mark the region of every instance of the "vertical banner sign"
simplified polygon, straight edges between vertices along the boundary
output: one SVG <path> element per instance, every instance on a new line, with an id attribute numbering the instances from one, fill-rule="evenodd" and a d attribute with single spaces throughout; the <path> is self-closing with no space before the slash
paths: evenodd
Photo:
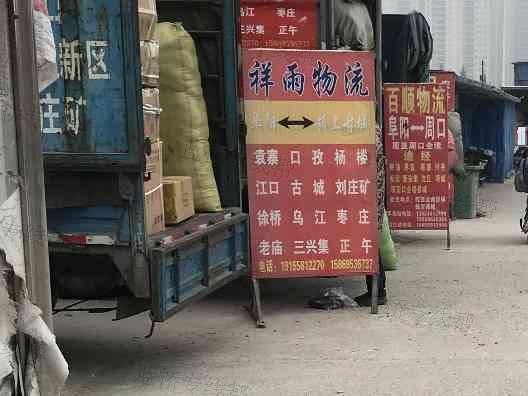
<path id="1" fill-rule="evenodd" d="M 388 213 L 392 229 L 431 230 L 447 230 L 449 222 L 449 196 L 447 99 L 445 86 L 436 84 L 384 84 L 384 104 L 385 146 L 387 158 L 387 181 Z"/>
<path id="2" fill-rule="evenodd" d="M 454 72 L 440 71 L 432 71 L 430 81 L 433 83 L 444 85 L 446 89 L 447 103 L 447 111 L 451 112 L 455 111 L 455 101 L 456 93 L 455 89 L 456 83 L 456 77 Z"/>
<path id="3" fill-rule="evenodd" d="M 318 6 L 316 0 L 240 0 L 240 34 L 243 48 L 273 48 L 296 49 L 316 49 L 318 33 Z"/>
<path id="4" fill-rule="evenodd" d="M 44 153 L 128 153 L 128 139 L 126 102 L 127 92 L 123 80 L 126 70 L 123 60 L 126 50 L 122 44 L 124 40 L 124 30 L 120 21 L 124 12 L 122 2 L 118 1 L 94 0 L 86 2 L 46 0 L 54 36 L 60 78 L 40 94 L 41 128 Z"/>
<path id="5" fill-rule="evenodd" d="M 442 71 L 431 71 L 430 82 L 443 85 L 446 89 L 447 103 L 447 112 L 454 112 L 456 108 L 456 76 L 454 72 Z M 449 177 L 450 201 L 454 203 L 454 176 L 450 172 Z"/>
<path id="6" fill-rule="evenodd" d="M 340 51 L 260 50 L 246 50 L 244 58 L 244 90 L 246 123 L 248 128 L 247 154 L 251 224 L 252 269 L 254 278 L 278 278 L 332 276 L 378 273 L 378 260 L 376 184 L 374 60 L 372 54 L 365 52 Z"/>

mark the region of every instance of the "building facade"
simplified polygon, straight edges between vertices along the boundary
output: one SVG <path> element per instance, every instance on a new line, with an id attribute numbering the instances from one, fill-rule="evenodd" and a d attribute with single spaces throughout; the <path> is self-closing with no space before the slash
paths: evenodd
<path id="1" fill-rule="evenodd" d="M 485 81 L 489 84 L 497 86 L 510 85 L 513 80 L 513 61 L 528 60 L 528 41 L 522 38 L 528 36 L 528 1 L 521 0 L 384 0 L 384 13 L 408 13 L 416 10 L 424 15 L 429 22 L 434 39 L 434 52 L 431 68 L 451 70 L 472 79 Z"/>

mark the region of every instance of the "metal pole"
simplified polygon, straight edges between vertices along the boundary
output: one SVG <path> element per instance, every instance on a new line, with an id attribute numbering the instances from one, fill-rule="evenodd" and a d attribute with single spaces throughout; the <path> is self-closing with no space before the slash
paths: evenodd
<path id="1" fill-rule="evenodd" d="M 372 277 L 371 299 L 371 314 L 375 314 L 374 315 L 378 314 L 378 305 L 379 283 L 379 276 L 380 275 L 376 274 Z"/>
<path id="2" fill-rule="evenodd" d="M 382 98 L 383 88 L 383 80 L 382 75 L 383 71 L 382 54 L 382 0 L 376 0 L 375 21 L 375 26 L 376 46 L 375 50 L 376 58 L 376 94 L 377 98 L 376 115 L 377 124 L 380 126 L 380 140 L 384 146 L 383 129 L 383 102 Z M 371 302 L 371 314 L 378 315 L 379 274 L 375 274 L 372 279 Z M 385 147 L 383 147 L 383 153 L 385 154 Z M 385 162 L 383 165 L 383 170 L 385 170 Z M 384 162 L 385 155 L 382 156 Z"/>
<path id="3" fill-rule="evenodd" d="M 52 314 L 47 232 L 43 163 L 40 128 L 40 112 L 33 24 L 33 14 L 32 1 L 22 0 L 15 0 L 10 17 L 10 26 L 12 38 L 13 80 L 19 169 L 20 191 L 25 256 L 26 280 L 29 296 L 32 302 L 42 310 L 42 318 L 52 330 Z"/>
<path id="4" fill-rule="evenodd" d="M 383 103 L 382 99 L 383 89 L 383 68 L 382 45 L 382 0 L 376 0 L 376 20 L 375 24 L 376 28 L 376 79 L 377 101 L 377 109 L 376 116 L 378 124 L 383 132 Z"/>
<path id="5" fill-rule="evenodd" d="M 259 279 L 252 279 L 253 298 L 251 310 L 254 320 L 255 318 L 257 328 L 265 328 L 266 326 L 263 317 L 261 305 L 261 297 Z"/>
<path id="6" fill-rule="evenodd" d="M 319 18 L 320 22 L 320 44 L 321 50 L 326 50 L 328 46 L 328 23 L 327 25 L 328 1 L 326 0 L 321 0 L 319 3 L 319 10 L 320 14 Z"/>
<path id="7" fill-rule="evenodd" d="M 328 0 L 328 17 L 329 21 L 328 25 L 329 35 L 329 49 L 333 50 L 336 49 L 335 25 L 335 0 Z"/>
<path id="8" fill-rule="evenodd" d="M 451 241 L 450 228 L 450 224 L 448 221 L 447 236 L 447 248 L 446 250 L 450 251 L 451 249 Z"/>
<path id="9" fill-rule="evenodd" d="M 447 248 L 446 250 L 450 251 L 451 249 L 451 238 L 450 225 L 450 221 L 452 216 L 453 210 L 453 205 L 454 204 L 450 203 L 449 206 L 448 222 L 447 229 Z"/>

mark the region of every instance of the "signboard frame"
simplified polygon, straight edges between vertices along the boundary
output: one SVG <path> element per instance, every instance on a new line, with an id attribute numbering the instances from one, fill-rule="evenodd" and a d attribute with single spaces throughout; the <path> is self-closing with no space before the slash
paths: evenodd
<path id="1" fill-rule="evenodd" d="M 258 48 L 293 49 L 314 50 L 319 48 L 320 44 L 319 8 L 316 0 L 240 0 L 240 22 L 239 31 L 243 49 Z M 268 29 L 274 29 L 271 34 Z"/>
<path id="2" fill-rule="evenodd" d="M 437 70 L 432 70 L 430 74 L 430 82 L 445 85 L 447 90 L 447 108 L 448 112 L 455 112 L 456 110 L 457 97 L 456 96 L 456 73 L 451 71 Z M 449 176 L 451 192 L 450 200 L 451 199 L 449 211 L 450 217 L 454 219 L 454 191 L 455 185 L 454 181 L 454 177 L 451 173 Z M 448 228 L 447 250 L 451 250 L 450 228 Z"/>
<path id="3" fill-rule="evenodd" d="M 447 90 L 446 92 L 447 96 L 447 111 L 451 112 L 455 111 L 456 107 L 456 72 L 437 70 L 432 70 L 430 73 L 430 82 L 438 84 L 445 85 Z"/>
<path id="4" fill-rule="evenodd" d="M 248 184 L 251 219 L 253 301 L 252 310 L 257 319 L 257 325 L 263 326 L 260 299 L 259 279 L 307 277 L 324 277 L 372 275 L 377 284 L 378 264 L 377 184 L 376 131 L 376 90 L 373 52 L 249 49 L 244 52 L 244 80 L 245 118 L 248 131 L 247 141 Z M 351 207 L 346 209 L 351 218 L 359 218 L 357 228 L 368 225 L 368 236 L 358 241 L 340 238 L 337 230 L 328 239 L 321 239 L 321 231 L 326 224 L 332 229 L 339 229 L 338 207 L 344 206 L 346 201 Z M 326 194 L 323 208 L 328 210 L 328 217 L 337 216 L 338 220 L 318 223 L 317 212 L 312 204 Z M 316 68 L 335 75 L 335 84 L 315 86 Z M 301 186 L 307 190 L 307 198 L 298 203 L 300 211 L 287 203 L 295 202 L 295 187 L 301 195 Z M 340 197 L 339 178 L 348 175 L 345 197 Z M 336 161 L 338 151 L 344 155 L 343 166 L 350 161 L 351 166 L 340 171 Z M 331 108 L 333 127 L 321 123 L 321 118 Z M 344 271 L 336 270 L 333 264 L 338 261 L 353 264 Z M 317 242 L 296 252 L 298 240 Z M 377 313 L 377 287 L 373 287 L 372 312 Z M 323 165 L 323 156 L 332 169 L 325 173 L 316 168 Z M 341 227 L 348 236 L 351 232 L 345 220 Z M 345 115 L 358 117 L 349 122 L 345 128 Z M 370 263 L 368 268 L 354 266 L 361 261 Z M 319 151 L 321 163 L 314 163 L 315 155 Z M 286 80 L 294 70 L 297 80 Z M 280 200 L 281 191 L 288 196 L 288 200 Z M 296 213 L 305 214 L 302 221 L 295 217 Z M 360 152 L 365 154 L 365 162 L 360 162 Z M 318 181 L 322 181 L 322 189 L 315 188 Z M 287 263 L 296 263 L 291 272 Z M 343 252 L 343 241 L 347 242 L 347 250 Z M 361 248 L 365 249 L 365 257 L 360 256 Z M 350 204 L 358 196 L 359 204 Z M 262 75 L 266 75 L 266 81 L 258 80 Z M 290 183 L 302 181 L 296 187 Z M 284 226 L 287 221 L 296 226 Z M 313 262 L 314 269 L 306 267 Z M 367 216 L 362 221 L 361 212 Z M 361 166 L 366 166 L 362 174 Z M 332 178 L 328 184 L 326 177 Z"/>
<path id="5" fill-rule="evenodd" d="M 445 230 L 447 234 L 447 249 L 450 250 L 450 227 L 451 197 L 449 191 L 450 177 L 448 163 L 448 132 L 447 118 L 449 101 L 445 84 L 426 83 L 422 84 L 404 83 L 386 83 L 384 87 L 384 105 L 385 149 L 387 160 L 386 172 L 387 192 L 387 208 L 392 229 L 405 230 Z"/>

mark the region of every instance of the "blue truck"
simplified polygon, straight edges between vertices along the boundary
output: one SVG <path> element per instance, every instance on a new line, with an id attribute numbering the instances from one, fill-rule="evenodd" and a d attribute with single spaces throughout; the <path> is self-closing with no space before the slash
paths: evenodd
<path id="1" fill-rule="evenodd" d="M 57 49 L 60 79 L 42 93 L 40 97 L 50 263 L 53 297 L 96 298 L 117 296 L 117 320 L 149 310 L 154 322 L 162 322 L 194 300 L 204 297 L 227 283 L 247 274 L 249 258 L 247 217 L 243 212 L 241 129 L 237 97 L 236 4 L 233 0 L 215 1 L 158 1 L 159 21 L 181 21 L 196 42 L 209 118 L 212 161 L 224 211 L 219 213 L 199 214 L 187 222 L 151 236 L 146 236 L 144 200 L 145 144 L 143 121 L 137 10 L 137 2 L 126 0 L 47 0 Z"/>

